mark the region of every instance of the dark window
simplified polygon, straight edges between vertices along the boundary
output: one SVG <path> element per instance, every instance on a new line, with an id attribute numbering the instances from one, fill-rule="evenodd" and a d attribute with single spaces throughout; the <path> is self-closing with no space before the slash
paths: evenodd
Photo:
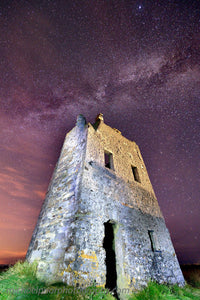
<path id="1" fill-rule="evenodd" d="M 152 230 L 148 230 L 148 232 L 151 244 L 151 248 L 154 253 L 156 250 L 155 242 L 154 235 L 154 231 Z"/>
<path id="2" fill-rule="evenodd" d="M 105 167 L 110 169 L 114 170 L 113 161 L 113 157 L 112 153 L 108 152 L 109 151 L 104 151 L 104 155 Z"/>
<path id="3" fill-rule="evenodd" d="M 132 171 L 134 178 L 134 180 L 140 183 L 141 182 L 139 176 L 138 170 L 137 167 L 133 167 L 132 165 Z"/>

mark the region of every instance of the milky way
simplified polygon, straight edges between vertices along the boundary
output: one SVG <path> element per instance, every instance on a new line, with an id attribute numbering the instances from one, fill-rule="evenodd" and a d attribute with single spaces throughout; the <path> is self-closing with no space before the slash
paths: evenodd
<path id="1" fill-rule="evenodd" d="M 128 0 L 116 1 L 0 1 L 0 53 L 1 57 L 0 70 L 0 141 L 0 199 L 1 203 L 0 222 L 0 263 L 11 262 L 20 257 L 24 257 L 56 162 L 66 133 L 75 125 L 77 115 L 81 113 L 92 123 L 98 113 L 102 111 L 106 123 L 112 127 L 118 128 L 127 139 L 135 140 L 141 150 L 156 194 L 170 232 L 180 263 L 200 263 L 199 249 L 200 245 L 200 192 L 199 188 L 200 174 L 199 150 L 200 140 L 199 130 L 200 125 L 200 4 L 196 1 L 134 1 Z"/>

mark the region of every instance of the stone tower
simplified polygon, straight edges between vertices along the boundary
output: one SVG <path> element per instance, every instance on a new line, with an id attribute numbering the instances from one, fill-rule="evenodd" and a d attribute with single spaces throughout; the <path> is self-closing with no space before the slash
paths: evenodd
<path id="1" fill-rule="evenodd" d="M 184 285 L 184 279 L 167 229 L 155 195 L 143 160 L 139 149 L 135 142 L 130 141 L 121 135 L 120 131 L 113 129 L 104 123 L 103 115 L 99 114 L 94 125 L 86 124 L 83 116 L 78 116 L 76 125 L 66 136 L 62 150 L 48 189 L 46 196 L 27 254 L 27 260 L 31 262 L 37 259 L 38 263 L 37 276 L 49 282 L 63 281 L 70 285 L 81 286 L 87 286 L 95 283 L 99 286 L 105 286 L 111 289 L 115 288 L 119 291 L 126 288 L 133 289 L 139 289 L 147 284 L 149 280 L 154 280 L 160 283 L 166 283 Z"/>

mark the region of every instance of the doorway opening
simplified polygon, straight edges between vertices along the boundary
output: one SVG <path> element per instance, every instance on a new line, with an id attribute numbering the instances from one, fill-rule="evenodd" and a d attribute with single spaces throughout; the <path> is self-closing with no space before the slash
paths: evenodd
<path id="1" fill-rule="evenodd" d="M 114 228 L 115 224 L 114 224 L 109 221 L 105 223 L 104 222 L 105 235 L 103 243 L 103 246 L 106 252 L 106 260 L 105 258 L 106 266 L 106 283 L 105 287 L 112 291 L 115 297 L 117 298 L 117 292 L 116 294 L 117 284 L 117 278 L 116 265 L 116 261 L 114 245 Z"/>

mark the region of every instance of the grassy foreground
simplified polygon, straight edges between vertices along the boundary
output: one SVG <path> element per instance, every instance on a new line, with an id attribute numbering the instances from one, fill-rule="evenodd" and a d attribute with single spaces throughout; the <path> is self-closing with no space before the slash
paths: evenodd
<path id="1" fill-rule="evenodd" d="M 8 299 L 9 300 L 14 299 L 18 300 L 27 299 L 53 299 L 58 300 L 65 299 L 69 300 L 76 299 L 86 299 L 99 300 L 99 299 L 112 300 L 116 299 L 106 290 L 102 288 L 93 286 L 83 289 L 76 288 L 67 286 L 67 285 L 60 283 L 52 285 L 48 285 L 40 281 L 36 277 L 36 272 L 37 264 L 29 264 L 26 262 L 22 263 L 18 262 L 12 267 L 11 267 L 6 271 L 0 274 L 0 300 Z M 131 295 L 126 299 L 133 300 L 174 300 L 183 299 L 187 300 L 192 299 L 200 299 L 200 289 L 194 288 L 188 285 L 184 288 L 180 288 L 177 286 L 172 286 L 160 285 L 150 281 L 149 286 L 140 292 Z"/>

